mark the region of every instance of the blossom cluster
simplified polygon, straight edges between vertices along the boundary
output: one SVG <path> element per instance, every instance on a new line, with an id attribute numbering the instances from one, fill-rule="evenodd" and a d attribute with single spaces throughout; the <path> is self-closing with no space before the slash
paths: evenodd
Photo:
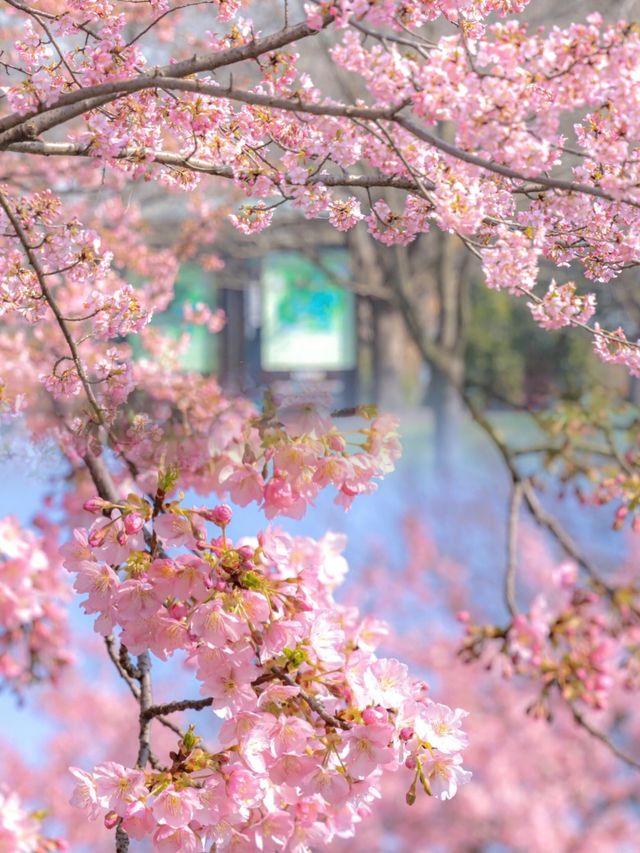
<path id="1" fill-rule="evenodd" d="M 41 823 L 42 816 L 37 813 L 29 814 L 17 794 L 11 791 L 5 786 L 0 786 L 0 848 L 7 851 L 19 851 L 19 853 L 51 853 L 59 851 L 69 850 L 68 845 L 61 839 L 48 838 L 42 834 Z"/>
<path id="2" fill-rule="evenodd" d="M 391 472 L 400 453 L 397 417 L 377 414 L 375 407 L 360 406 L 344 413 L 346 426 L 339 430 L 326 400 L 300 395 L 278 400 L 268 396 L 260 413 L 246 401 L 227 399 L 214 378 L 166 370 L 172 342 L 154 333 L 143 336 L 150 358 L 142 358 L 133 368 L 141 406 L 136 420 L 123 425 L 122 449 L 139 470 L 139 482 L 154 490 L 161 458 L 165 467 L 179 469 L 182 486 L 193 488 L 202 496 L 214 493 L 242 507 L 257 501 L 269 519 L 282 515 L 300 519 L 322 489 L 331 486 L 336 490 L 335 502 L 347 510 L 356 496 L 374 492 L 378 479 Z"/>
<path id="3" fill-rule="evenodd" d="M 623 329 L 619 327 L 612 333 L 605 333 L 597 323 L 595 329 L 594 350 L 604 362 L 625 366 L 632 376 L 640 377 L 640 341 L 629 342 Z"/>
<path id="4" fill-rule="evenodd" d="M 584 324 L 592 317 L 596 310 L 594 294 L 583 296 L 576 294 L 576 288 L 573 282 L 558 285 L 552 280 L 546 294 L 538 303 L 528 303 L 533 317 L 542 328 L 551 329 L 557 329 L 576 323 Z"/>
<path id="5" fill-rule="evenodd" d="M 222 849 L 294 849 L 328 843 L 336 836 L 351 835 L 378 796 L 381 773 L 393 770 L 407 773 L 407 799 L 413 802 L 418 786 L 434 798 L 449 799 L 471 776 L 462 766 L 462 751 L 468 742 L 460 725 L 466 713 L 432 701 L 423 682 L 413 679 L 400 661 L 376 656 L 375 647 L 385 635 L 385 626 L 335 602 L 332 592 L 346 574 L 342 537 L 328 535 L 320 542 L 271 531 L 233 542 L 227 535 L 232 510 L 226 505 L 188 509 L 161 496 L 152 504 L 133 495 L 116 508 L 98 497 L 88 500 L 86 510 L 102 514 L 88 531 L 76 530 L 74 541 L 65 547 L 65 564 L 75 575 L 75 590 L 86 595 L 84 611 L 99 614 L 95 628 L 106 635 L 118 630 L 121 643 L 135 655 L 149 650 L 163 660 L 182 649 L 189 656 L 206 706 L 223 720 L 217 749 L 207 749 L 192 732 L 184 737 L 170 767 L 142 770 L 107 762 L 90 773 L 74 768 L 78 783 L 74 801 L 110 826 L 120 824 L 134 838 L 152 835 L 156 850 L 199 850 L 205 841 Z M 178 704 L 177 708 L 200 707 L 197 700 Z"/>
<path id="6" fill-rule="evenodd" d="M 18 691 L 35 681 L 56 679 L 60 670 L 72 660 L 68 647 L 67 618 L 65 604 L 69 596 L 61 568 L 57 543 L 53 534 L 47 530 L 39 537 L 33 532 L 22 529 L 14 517 L 0 518 L 0 623 L 2 627 L 0 638 L 0 681 Z"/>
<path id="7" fill-rule="evenodd" d="M 540 696 L 529 708 L 532 713 L 551 718 L 552 712 L 551 698 L 555 690 L 569 705 L 601 710 L 608 706 L 612 693 L 621 686 L 631 690 L 637 688 L 640 663 L 638 655 L 638 591 L 633 583 L 621 583 L 612 590 L 586 587 L 578 582 L 577 564 L 569 561 L 559 565 L 554 574 L 555 590 L 550 593 L 537 593 L 527 612 L 516 612 L 507 627 L 467 625 L 463 651 L 464 657 L 469 660 L 482 656 L 487 646 L 497 646 L 502 672 L 508 676 L 515 674 L 525 676 L 540 685 Z"/>

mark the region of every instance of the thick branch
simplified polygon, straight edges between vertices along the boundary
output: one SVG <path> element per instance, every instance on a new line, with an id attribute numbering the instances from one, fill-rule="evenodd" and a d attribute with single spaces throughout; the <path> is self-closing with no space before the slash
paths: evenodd
<path id="1" fill-rule="evenodd" d="M 179 78 L 199 73 L 212 71 L 258 57 L 310 36 L 317 34 L 318 30 L 310 27 L 305 21 L 260 39 L 255 39 L 247 44 L 156 68 L 152 73 L 125 80 L 103 83 L 66 93 L 46 107 L 27 114 L 13 113 L 0 121 L 0 144 L 19 139 L 24 133 L 21 128 L 25 126 L 36 129 L 35 135 L 43 131 L 37 129 L 41 120 L 51 112 L 62 117 L 63 122 L 75 114 L 72 108 L 80 103 L 82 112 L 86 111 L 85 103 L 95 101 L 95 106 L 102 105 L 131 92 L 162 86 L 163 77 Z M 326 27 L 335 19 L 330 15 L 325 13 L 322 26 Z M 17 135 L 10 136 L 15 129 L 19 131 Z M 70 108 L 68 113 L 61 112 L 66 108 Z"/>
<path id="2" fill-rule="evenodd" d="M 138 658 L 140 692 L 139 737 L 139 748 L 136 766 L 143 768 L 146 766 L 150 756 L 150 731 L 151 719 L 148 715 L 148 710 L 152 706 L 151 665 L 149 652 L 145 650 Z"/>
<path id="3" fill-rule="evenodd" d="M 126 853 L 129 849 L 129 839 L 128 835 L 122 827 L 121 825 L 117 825 L 115 836 L 116 838 L 116 853 Z"/>

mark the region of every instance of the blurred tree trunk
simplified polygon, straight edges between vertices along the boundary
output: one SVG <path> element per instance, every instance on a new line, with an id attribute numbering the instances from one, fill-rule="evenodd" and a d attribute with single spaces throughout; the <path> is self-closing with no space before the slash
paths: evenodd
<path id="1" fill-rule="evenodd" d="M 461 248 L 458 241 L 450 234 L 437 234 L 439 252 L 436 281 L 437 304 L 435 320 L 436 332 L 434 339 L 441 351 L 445 353 L 457 385 L 463 383 L 465 369 L 465 329 L 469 305 L 469 289 L 465 274 L 467 265 L 461 259 Z M 434 412 L 434 440 L 437 466 L 444 474 L 448 471 L 453 460 L 460 422 L 461 406 L 459 396 L 448 377 L 440 370 L 434 366 L 426 400 Z"/>

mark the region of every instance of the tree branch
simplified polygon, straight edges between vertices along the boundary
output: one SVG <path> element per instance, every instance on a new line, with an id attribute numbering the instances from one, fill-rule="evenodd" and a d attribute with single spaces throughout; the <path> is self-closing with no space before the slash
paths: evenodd
<path id="1" fill-rule="evenodd" d="M 575 721 L 579 725 L 583 728 L 593 737 L 605 745 L 615 756 L 634 769 L 640 770 L 640 762 L 628 755 L 613 743 L 606 734 L 592 726 L 576 708 L 573 703 L 568 703 Z"/>
<path id="2" fill-rule="evenodd" d="M 504 592 L 506 605 L 512 618 L 517 614 L 516 591 L 515 585 L 517 565 L 517 543 L 518 521 L 524 486 L 522 481 L 514 481 L 509 505 L 508 520 L 507 565 L 504 584 Z"/>
<path id="3" fill-rule="evenodd" d="M 147 708 L 144 714 L 145 718 L 149 720 L 168 714 L 188 710 L 200 710 L 212 705 L 213 701 L 212 697 L 208 697 L 203 699 L 191 699 L 179 700 L 159 705 L 152 705 Z"/>
<path id="4" fill-rule="evenodd" d="M 237 175 L 231 167 L 211 163 L 201 159 L 171 152 L 142 148 L 124 148 L 113 159 L 129 161 L 172 166 L 231 180 L 237 179 Z M 330 175 L 320 174 L 309 176 L 307 185 L 320 184 L 331 187 L 376 188 L 392 188 L 410 191 L 417 191 L 418 187 L 415 181 L 398 176 L 376 175 Z M 47 156 L 72 156 L 98 159 L 92 152 L 90 146 L 77 143 L 59 143 L 36 140 L 13 143 L 6 149 L 11 152 Z M 286 174 L 282 176 L 274 174 L 274 185 L 277 176 L 284 183 L 293 183 Z M 425 182 L 429 189 L 435 189 L 431 182 Z"/>
<path id="5" fill-rule="evenodd" d="M 300 690 L 299 695 L 302 700 L 328 725 L 334 728 L 340 728 L 344 730 L 350 729 L 350 724 L 343 720 L 327 713 L 321 704 L 312 696 L 301 689 L 299 684 L 282 669 L 278 667 L 273 667 L 272 670 L 277 677 L 287 685 L 296 687 Z"/>
<path id="6" fill-rule="evenodd" d="M 9 139 L 15 142 L 21 135 L 20 127 L 25 126 L 38 128 L 38 122 L 51 112 L 61 116 L 64 108 L 73 107 L 80 102 L 95 101 L 95 106 L 101 105 L 130 92 L 161 87 L 163 77 L 179 78 L 199 73 L 212 71 L 258 57 L 318 33 L 318 29 L 309 26 L 305 21 L 260 39 L 254 39 L 247 44 L 156 68 L 152 73 L 125 80 L 99 84 L 63 94 L 55 101 L 45 107 L 26 114 L 13 113 L 0 120 L 0 145 Z M 329 26 L 335 18 L 326 12 L 323 16 L 321 29 Z M 17 129 L 19 134 L 10 137 L 4 135 Z M 85 105 L 79 112 L 87 111 Z M 35 135 L 43 131 L 37 130 Z"/>
<path id="7" fill-rule="evenodd" d="M 126 95 L 149 89 L 159 88 L 191 92 L 296 113 L 349 118 L 375 122 L 385 120 L 402 128 L 415 137 L 454 158 L 523 184 L 531 183 L 550 189 L 587 195 L 640 208 L 640 203 L 632 199 L 618 198 L 595 186 L 543 175 L 528 175 L 460 148 L 433 134 L 409 118 L 400 115 L 400 111 L 411 102 L 405 101 L 395 106 L 383 108 L 327 103 L 306 103 L 299 99 L 285 98 L 206 83 L 196 79 L 182 79 L 183 76 L 212 68 L 200 67 L 207 62 L 196 59 L 159 69 L 152 75 L 145 75 L 91 87 L 65 95 L 45 110 L 30 117 L 20 117 L 21 121 L 0 135 L 0 147 L 7 148 L 11 143 L 34 137 L 75 117 Z M 232 61 L 212 66 L 217 68 Z"/>

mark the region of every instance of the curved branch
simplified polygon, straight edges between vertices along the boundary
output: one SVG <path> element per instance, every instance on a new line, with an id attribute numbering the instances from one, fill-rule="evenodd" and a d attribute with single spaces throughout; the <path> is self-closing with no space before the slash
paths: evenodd
<path id="1" fill-rule="evenodd" d="M 139 91 L 158 88 L 190 92 L 295 113 L 338 117 L 376 122 L 387 121 L 402 128 L 413 136 L 456 159 L 523 184 L 532 183 L 541 187 L 571 193 L 579 193 L 640 208 L 640 202 L 626 198 L 618 198 L 595 186 L 539 174 L 528 175 L 458 147 L 433 134 L 412 120 L 399 114 L 411 101 L 406 101 L 391 107 L 381 108 L 335 103 L 306 103 L 299 99 L 285 98 L 202 82 L 196 79 L 181 79 L 179 70 L 184 62 L 170 67 L 170 73 L 159 70 L 153 75 L 145 75 L 85 89 L 71 94 L 84 96 L 73 99 L 70 106 L 60 106 L 67 96 L 63 96 L 42 114 L 25 120 L 0 136 L 0 147 L 6 148 L 14 142 L 34 137 L 77 116 L 124 96 Z M 97 91 L 105 93 L 95 97 Z"/>
<path id="2" fill-rule="evenodd" d="M 20 128 L 24 125 L 38 127 L 38 121 L 52 113 L 58 114 L 62 109 L 75 106 L 80 102 L 100 101 L 100 105 L 118 98 L 127 93 L 162 86 L 163 77 L 179 78 L 203 72 L 210 72 L 214 70 L 258 57 L 318 33 L 318 29 L 310 27 L 305 21 L 286 29 L 259 39 L 254 39 L 247 44 L 203 56 L 195 56 L 190 59 L 156 68 L 152 73 L 128 79 L 99 84 L 72 91 L 61 96 L 55 101 L 45 107 L 26 114 L 13 113 L 0 121 L 0 132 L 6 132 Z M 335 19 L 326 12 L 323 17 L 322 28 L 329 26 Z M 80 112 L 93 108 L 84 106 Z M 0 145 L 6 140 L 0 135 Z M 43 131 L 37 129 L 36 134 Z M 20 138 L 19 133 L 14 139 Z"/>
<path id="3" fill-rule="evenodd" d="M 231 180 L 237 179 L 238 175 L 228 166 L 214 164 L 202 159 L 170 152 L 143 148 L 124 148 L 112 159 L 129 161 L 155 163 L 187 169 L 194 172 L 206 174 Z M 320 184 L 331 187 L 376 188 L 391 188 L 415 191 L 419 189 L 415 181 L 397 176 L 377 175 L 330 175 L 321 173 L 310 176 L 305 184 Z M 46 156 L 71 156 L 97 159 L 92 153 L 90 146 L 77 143 L 62 143 L 36 140 L 13 143 L 6 149 L 10 152 Z M 282 183 L 294 184 L 286 174 L 281 179 Z M 424 181 L 429 189 L 433 189 L 434 185 Z"/>
<path id="4" fill-rule="evenodd" d="M 568 703 L 574 719 L 577 724 L 583 728 L 593 737 L 602 743 L 618 758 L 628 765 L 636 770 L 640 770 L 640 762 L 627 754 L 612 742 L 606 734 L 592 726 L 576 708 L 572 703 Z"/>

